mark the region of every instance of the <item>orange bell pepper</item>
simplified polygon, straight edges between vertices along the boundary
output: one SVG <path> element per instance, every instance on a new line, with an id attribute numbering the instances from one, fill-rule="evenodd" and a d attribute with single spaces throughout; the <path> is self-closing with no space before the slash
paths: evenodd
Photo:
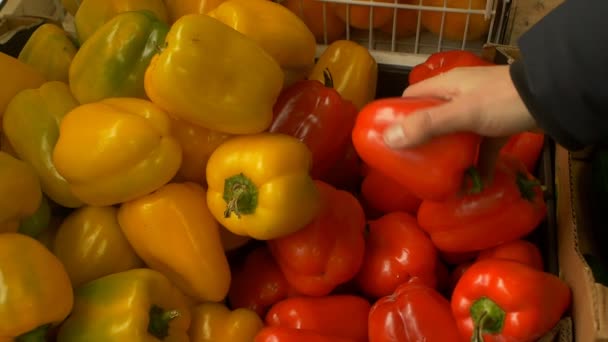
<path id="1" fill-rule="evenodd" d="M 264 325 L 260 317 L 252 310 L 241 308 L 231 311 L 224 305 L 219 303 L 204 303 L 195 307 L 192 311 L 192 319 L 189 333 L 192 342 L 251 342 Z"/>

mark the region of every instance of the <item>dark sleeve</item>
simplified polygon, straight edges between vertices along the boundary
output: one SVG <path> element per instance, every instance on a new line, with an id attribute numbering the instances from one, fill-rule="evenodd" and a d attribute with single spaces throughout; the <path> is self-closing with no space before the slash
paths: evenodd
<path id="1" fill-rule="evenodd" d="M 571 150 L 575 150 L 608 140 L 608 27 L 608 0 L 566 0 L 525 33 L 518 42 L 522 57 L 510 67 L 511 77 L 518 92 L 539 126 L 562 146 Z"/>

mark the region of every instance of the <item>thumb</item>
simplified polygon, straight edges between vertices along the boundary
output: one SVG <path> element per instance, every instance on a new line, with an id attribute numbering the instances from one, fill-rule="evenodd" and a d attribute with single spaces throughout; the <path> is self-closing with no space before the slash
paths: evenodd
<path id="1" fill-rule="evenodd" d="M 415 112 L 389 126 L 384 130 L 383 135 L 386 145 L 394 149 L 414 147 L 423 144 L 434 137 L 457 132 L 470 131 L 474 131 L 478 116 L 466 99 L 460 98 L 440 105 Z"/>

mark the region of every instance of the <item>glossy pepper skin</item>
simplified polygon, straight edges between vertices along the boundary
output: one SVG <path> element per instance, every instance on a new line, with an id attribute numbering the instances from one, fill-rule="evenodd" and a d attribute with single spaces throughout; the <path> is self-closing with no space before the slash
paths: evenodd
<path id="1" fill-rule="evenodd" d="M 313 80 L 324 81 L 324 70 L 329 70 L 333 77 L 333 85 L 337 92 L 345 99 L 350 101 L 355 105 L 357 109 L 361 109 L 375 98 L 376 92 L 378 73 L 377 63 L 374 58 L 364 46 L 353 41 L 347 40 L 339 40 L 330 44 L 320 56 L 313 69 L 308 79 Z"/>
<path id="2" fill-rule="evenodd" d="M 257 313 L 260 317 L 264 317 L 270 307 L 280 301 L 288 297 L 293 291 L 269 250 L 267 246 L 263 245 L 256 248 L 247 254 L 242 264 L 233 266 L 232 271 L 232 279 L 228 296 L 228 300 L 232 308 L 246 308 L 252 310 Z"/>
<path id="3" fill-rule="evenodd" d="M 235 137 L 225 142 L 214 151 L 207 164 L 207 180 L 208 186 L 207 199 L 209 208 L 214 217 L 226 228 L 238 235 L 247 235 L 258 240 L 269 240 L 290 234 L 302 228 L 313 220 L 320 211 L 320 195 L 309 174 L 311 165 L 311 153 L 304 143 L 295 138 L 283 134 L 264 133 L 256 135 Z"/>
<path id="4" fill-rule="evenodd" d="M 3 117 L 3 131 L 18 157 L 32 165 L 39 177 L 43 192 L 53 201 L 65 207 L 72 208 L 80 207 L 84 204 L 71 192 L 69 184 L 59 173 L 52 159 L 53 150 L 59 137 L 59 127 L 66 114 L 80 105 L 71 93 L 67 84 L 59 81 L 45 82 L 40 88 L 23 90 L 14 97 L 9 104 Z"/>
<path id="5" fill-rule="evenodd" d="M 552 274 L 536 270 L 528 266 L 515 261 L 495 259 L 477 261 L 463 274 L 454 291 L 451 302 L 452 311 L 463 339 L 475 342 L 509 341 L 520 342 L 529 342 L 536 341 L 556 325 L 571 302 L 571 290 L 562 280 Z"/>
<path id="6" fill-rule="evenodd" d="M 357 109 L 350 101 L 344 100 L 340 94 L 333 88 L 333 79 L 331 73 L 325 72 L 325 81 L 308 80 L 300 81 L 282 91 L 273 107 L 274 119 L 269 129 L 270 132 L 287 134 L 296 138 L 305 143 L 312 153 L 312 167 L 311 174 L 314 179 L 324 178 L 331 170 L 345 153 L 350 145 L 350 137 L 357 115 Z"/>
<path id="7" fill-rule="evenodd" d="M 168 24 L 168 16 L 166 7 L 163 0 L 82 0 L 74 18 L 74 22 L 77 36 L 81 46 L 101 27 L 117 15 L 126 12 L 145 10 L 149 11 L 162 22 Z"/>
<path id="8" fill-rule="evenodd" d="M 494 64 L 469 51 L 459 50 L 451 50 L 447 51 L 437 52 L 430 55 L 425 62 L 414 67 L 409 74 L 408 79 L 410 85 L 417 83 L 424 80 L 438 75 L 459 67 L 488 66 L 494 65 Z"/>
<path id="9" fill-rule="evenodd" d="M 272 119 L 272 107 L 283 86 L 283 74 L 281 68 L 273 58 L 253 40 L 210 16 L 199 14 L 190 14 L 182 17 L 172 25 L 160 53 L 154 55 L 145 74 L 145 90 L 148 97 L 159 106 L 178 118 L 209 129 L 232 134 L 252 134 L 262 132 L 270 126 Z"/>
<path id="10" fill-rule="evenodd" d="M 526 169 L 520 161 L 509 157 L 501 157 L 497 162 L 492 182 L 479 192 L 479 183 L 474 171 L 474 186 L 469 189 L 469 193 L 461 196 L 455 196 L 443 202 L 423 201 L 418 212 L 418 224 L 429 234 L 437 249 L 448 252 L 463 252 L 476 251 L 494 247 L 506 242 L 516 240 L 525 236 L 536 228 L 546 216 L 546 208 L 540 184 Z"/>
<path id="11" fill-rule="evenodd" d="M 214 9 L 225 0 L 174 0 L 170 1 L 166 1 L 165 3 L 169 14 L 170 22 L 173 23 L 183 16 L 189 14 L 206 14 L 210 11 Z"/>
<path id="12" fill-rule="evenodd" d="M 309 330 L 289 328 L 277 326 L 273 326 L 269 327 L 266 327 L 259 332 L 256 336 L 254 342 L 357 342 L 357 340 L 349 338 L 345 338 L 321 334 L 317 332 Z"/>
<path id="13" fill-rule="evenodd" d="M 375 169 L 370 169 L 361 184 L 361 195 L 364 202 L 371 209 L 382 214 L 386 214 L 397 211 L 406 212 L 415 215 L 422 201 L 400 185 L 400 183 L 391 178 L 386 176 L 381 172 Z"/>
<path id="14" fill-rule="evenodd" d="M 300 294 L 312 296 L 324 296 L 329 294 L 339 285 L 345 283 L 353 278 L 359 270 L 363 261 L 365 244 L 364 233 L 366 222 L 362 207 L 353 195 L 345 191 L 338 190 L 331 186 L 320 181 L 314 181 L 320 194 L 321 211 L 311 223 L 294 233 L 268 242 L 269 247 L 288 282 Z"/>
<path id="15" fill-rule="evenodd" d="M 167 24 L 159 20 L 153 13 L 146 11 L 135 11 L 118 14 L 96 30 L 77 52 L 70 66 L 69 75 L 69 81 L 70 87 L 76 99 L 82 104 L 94 102 L 113 97 L 125 97 L 146 98 L 144 87 L 144 74 L 151 60 L 162 46 L 169 28 Z"/>
<path id="16" fill-rule="evenodd" d="M 173 178 L 179 168 L 182 158 L 181 148 L 176 139 L 171 136 L 170 120 L 166 113 L 149 101 L 132 98 L 113 98 L 94 103 L 81 105 L 69 112 L 61 121 L 58 140 L 53 151 L 52 160 L 58 172 L 69 183 L 71 192 L 79 199 L 88 205 L 103 206 L 121 203 L 149 193 L 159 188 Z"/>
<path id="17" fill-rule="evenodd" d="M 24 63 L 17 59 L 4 53 L 0 52 L 0 73 L 4 79 L 11 80 L 11 82 L 3 82 L 0 88 L 0 116 L 2 116 L 8 104 L 16 94 L 25 89 L 31 89 L 40 87 L 46 80 L 42 74 L 33 67 Z M 3 150 L 5 150 L 3 145 Z"/>
<path id="18" fill-rule="evenodd" d="M 62 322 L 68 315 L 72 309 L 74 299 L 69 278 L 62 264 L 44 245 L 32 238 L 21 234 L 13 233 L 1 233 L 0 238 L 0 286 L 3 290 L 0 299 L 0 341 L 42 341 L 48 330 Z"/>
<path id="19" fill-rule="evenodd" d="M 536 166 L 543 149 L 545 137 L 543 133 L 527 132 L 522 132 L 510 137 L 506 144 L 501 149 L 500 153 L 503 154 L 510 155 L 520 160 L 527 168 L 528 172 L 533 173 L 535 172 Z"/>
<path id="20" fill-rule="evenodd" d="M 543 263 L 543 259 L 539 248 L 534 244 L 525 240 L 514 240 L 480 252 L 476 260 L 482 260 L 492 258 L 511 260 L 520 262 L 533 268 L 540 271 L 544 271 Z"/>
<path id="21" fill-rule="evenodd" d="M 83 284 L 107 275 L 137 268 L 144 267 L 143 261 L 137 256 L 124 235 L 118 222 L 117 215 L 118 209 L 111 206 L 100 207 L 86 206 L 69 214 L 62 222 L 58 229 L 53 242 L 53 252 L 63 263 L 74 287 L 78 287 Z"/>
<path id="22" fill-rule="evenodd" d="M 423 283 L 432 288 L 437 287 L 437 276 L 436 272 L 439 262 L 437 252 L 430 239 L 418 225 L 414 216 L 403 212 L 392 212 L 368 223 L 369 227 L 363 264 L 356 279 L 360 289 L 368 296 L 378 298 L 389 295 L 402 283 L 413 277 L 419 278 Z"/>
<path id="23" fill-rule="evenodd" d="M 204 188 L 194 183 L 169 183 L 153 193 L 122 204 L 118 213 L 118 221 L 126 237 L 136 252 L 151 268 L 156 269 L 170 278 L 183 293 L 199 301 L 222 301 L 228 292 L 231 277 L 228 263 L 219 237 L 219 226 L 207 209 Z M 167 236 L 168 228 L 172 233 Z"/>
<path id="24" fill-rule="evenodd" d="M 455 133 L 434 138 L 428 142 L 415 148 L 401 149 L 391 149 L 384 143 L 383 132 L 388 126 L 416 110 L 420 110 L 442 104 L 443 100 L 432 98 L 406 98 L 389 98 L 376 100 L 365 106 L 359 113 L 352 135 L 354 146 L 363 161 L 371 167 L 394 179 L 418 198 L 423 199 L 442 200 L 457 193 L 461 188 L 465 172 L 469 168 L 474 165 L 480 139 L 478 135 L 471 133 Z"/>
<path id="25" fill-rule="evenodd" d="M 57 341 L 61 342 L 92 341 L 117 341 L 150 342 L 159 340 L 169 342 L 185 342 L 190 341 L 187 333 L 191 320 L 191 316 L 187 300 L 181 292 L 165 276 L 158 272 L 150 269 L 135 269 L 112 274 L 92 281 L 76 289 L 75 294 L 74 308 L 70 316 L 62 325 L 59 331 Z"/>
<path id="26" fill-rule="evenodd" d="M 324 335 L 351 339 L 362 342 L 367 341 L 368 336 L 367 321 L 371 306 L 366 299 L 352 295 L 331 295 L 322 297 L 294 297 L 286 299 L 274 305 L 267 314 L 265 320 L 267 326 L 277 326 L 296 329 L 309 330 Z"/>
<path id="27" fill-rule="evenodd" d="M 49 81 L 55 81 L 68 82 L 68 73 L 71 62 L 78 49 L 66 31 L 54 24 L 50 23 L 46 23 L 38 27 L 32 34 L 18 55 L 19 60 L 33 67 L 37 70 Z"/>
<path id="28" fill-rule="evenodd" d="M 21 220 L 35 213 L 39 206 L 42 199 L 42 193 L 39 180 L 34 169 L 27 163 L 17 159 L 5 152 L 0 151 L 0 184 L 0 233 L 17 231 Z"/>
<path id="29" fill-rule="evenodd" d="M 251 310 L 242 308 L 232 311 L 222 304 L 209 302 L 197 305 L 192 311 L 192 320 L 189 331 L 191 342 L 249 342 L 253 341 L 256 335 L 264 326 L 263 322 L 259 316 Z"/>
<path id="30" fill-rule="evenodd" d="M 391 295 L 379 299 L 370 310 L 369 319 L 369 342 L 416 342 L 420 341 L 431 342 L 444 342 L 451 341 L 456 342 L 462 340 L 455 320 L 452 315 L 450 302 L 434 289 L 425 285 L 415 277 L 399 286 Z"/>

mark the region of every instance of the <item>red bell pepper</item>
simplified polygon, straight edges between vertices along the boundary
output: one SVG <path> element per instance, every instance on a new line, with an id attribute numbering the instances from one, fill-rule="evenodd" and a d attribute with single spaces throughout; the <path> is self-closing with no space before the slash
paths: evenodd
<path id="1" fill-rule="evenodd" d="M 382 214 L 385 214 L 396 211 L 403 211 L 415 215 L 421 203 L 420 199 L 413 195 L 396 181 L 391 178 L 386 176 L 378 170 L 370 169 L 364 179 L 361 185 L 361 195 L 364 202 L 369 208 Z"/>
<path id="2" fill-rule="evenodd" d="M 316 80 L 305 80 L 299 81 L 283 90 L 277 99 L 273 107 L 274 119 L 268 131 L 294 136 L 304 142 L 311 150 L 313 160 L 311 174 L 314 179 L 324 178 L 326 174 L 335 164 L 337 160 L 341 159 L 348 149 L 350 136 L 358 111 L 353 103 L 342 98 L 340 94 L 334 89 L 331 76 L 327 70 L 324 84 Z"/>
<path id="3" fill-rule="evenodd" d="M 271 306 L 294 293 L 266 246 L 262 246 L 256 248 L 247 255 L 243 264 L 233 267 L 231 284 L 228 295 L 228 299 L 232 308 L 247 308 L 254 311 L 263 317 Z"/>
<path id="4" fill-rule="evenodd" d="M 450 280 L 449 293 L 448 291 L 449 296 L 447 297 L 451 297 L 451 293 L 452 295 L 454 289 L 462 276 L 474 262 L 475 261 L 470 261 L 459 264 L 456 268 L 454 268 L 450 274 Z"/>
<path id="5" fill-rule="evenodd" d="M 355 277 L 360 268 L 363 261 L 365 242 L 364 237 L 366 222 L 363 210 L 357 199 L 351 194 L 345 191 L 339 190 L 321 181 L 314 181 L 320 194 L 321 210 L 317 217 L 309 224 L 296 232 L 283 237 L 267 241 L 270 250 L 290 285 L 300 294 L 312 296 L 326 296 L 339 285 L 345 283 Z"/>
<path id="6" fill-rule="evenodd" d="M 417 342 L 421 341 L 432 342 L 452 342 L 461 341 L 460 335 L 450 307 L 450 302 L 434 289 L 413 278 L 413 279 L 399 286 L 394 293 L 378 300 L 371 309 L 369 317 L 369 342 Z"/>
<path id="7" fill-rule="evenodd" d="M 368 335 L 367 323 L 371 305 L 365 298 L 352 295 L 332 295 L 323 297 L 294 297 L 286 299 L 274 305 L 266 316 L 265 321 L 267 326 L 277 326 L 296 329 L 310 330 L 322 335 L 353 339 L 357 341 L 367 341 Z"/>
<path id="8" fill-rule="evenodd" d="M 511 260 L 487 259 L 476 262 L 463 274 L 454 291 L 451 302 L 452 310 L 462 337 L 467 341 L 478 342 L 483 341 L 488 342 L 497 341 L 529 342 L 536 341 L 556 325 L 571 303 L 571 291 L 565 283 L 554 275 L 536 270 L 526 265 Z"/>
<path id="9" fill-rule="evenodd" d="M 544 143 L 544 134 L 540 133 L 526 132 L 522 132 L 511 137 L 501 149 L 501 154 L 505 154 L 513 156 L 522 161 L 530 173 L 534 173 L 535 168 L 542 151 Z"/>
<path id="10" fill-rule="evenodd" d="M 446 72 L 457 67 L 484 66 L 489 66 L 494 64 L 481 58 L 472 52 L 461 50 L 451 50 L 431 54 L 426 61 L 414 67 L 409 74 L 409 84 L 411 85 Z"/>
<path id="11" fill-rule="evenodd" d="M 357 340 L 333 336 L 323 335 L 313 331 L 273 326 L 274 327 L 266 327 L 259 331 L 255 337 L 254 342 L 357 342 Z"/>
<path id="12" fill-rule="evenodd" d="M 537 270 L 542 271 L 543 269 L 543 259 L 540 251 L 536 245 L 526 240 L 515 240 L 480 252 L 477 260 L 482 260 L 492 258 L 496 258 L 517 261 L 527 265 Z"/>
<path id="13" fill-rule="evenodd" d="M 362 163 L 356 151 L 355 150 L 351 140 L 349 140 L 347 149 L 343 156 L 336 161 L 336 162 L 319 180 L 323 181 L 339 189 L 348 191 L 354 193 L 358 192 L 361 181 L 361 171 Z"/>
<path id="14" fill-rule="evenodd" d="M 478 135 L 471 133 L 457 133 L 436 137 L 423 145 L 412 148 L 398 150 L 389 148 L 385 143 L 383 137 L 383 131 L 390 125 L 409 115 L 414 111 L 435 106 L 445 102 L 435 98 L 403 98 L 387 98 L 373 101 L 364 107 L 359 113 L 352 134 L 354 146 L 361 159 L 371 167 L 394 179 L 417 198 L 433 200 L 441 200 L 458 192 L 461 188 L 465 171 L 474 164 L 480 140 Z"/>
<path id="15" fill-rule="evenodd" d="M 418 212 L 418 223 L 431 237 L 432 241 L 439 250 L 449 252 L 467 252 L 491 248 L 507 242 L 519 239 L 531 232 L 542 222 L 546 215 L 546 207 L 539 182 L 530 174 L 519 160 L 506 156 L 501 156 L 497 162 L 492 183 L 480 189 L 480 183 L 478 175 L 473 177 L 476 181 L 471 193 L 463 195 L 457 195 L 443 202 L 423 201 Z"/>
<path id="16" fill-rule="evenodd" d="M 403 212 L 392 212 L 376 220 L 370 221 L 364 260 L 360 271 L 356 279 L 360 289 L 365 295 L 374 298 L 378 298 L 389 295 L 402 283 L 413 277 L 417 277 L 428 286 L 433 288 L 437 287 L 437 277 L 436 273 L 438 260 L 437 251 L 430 239 L 418 225 L 415 218 L 411 215 Z"/>

